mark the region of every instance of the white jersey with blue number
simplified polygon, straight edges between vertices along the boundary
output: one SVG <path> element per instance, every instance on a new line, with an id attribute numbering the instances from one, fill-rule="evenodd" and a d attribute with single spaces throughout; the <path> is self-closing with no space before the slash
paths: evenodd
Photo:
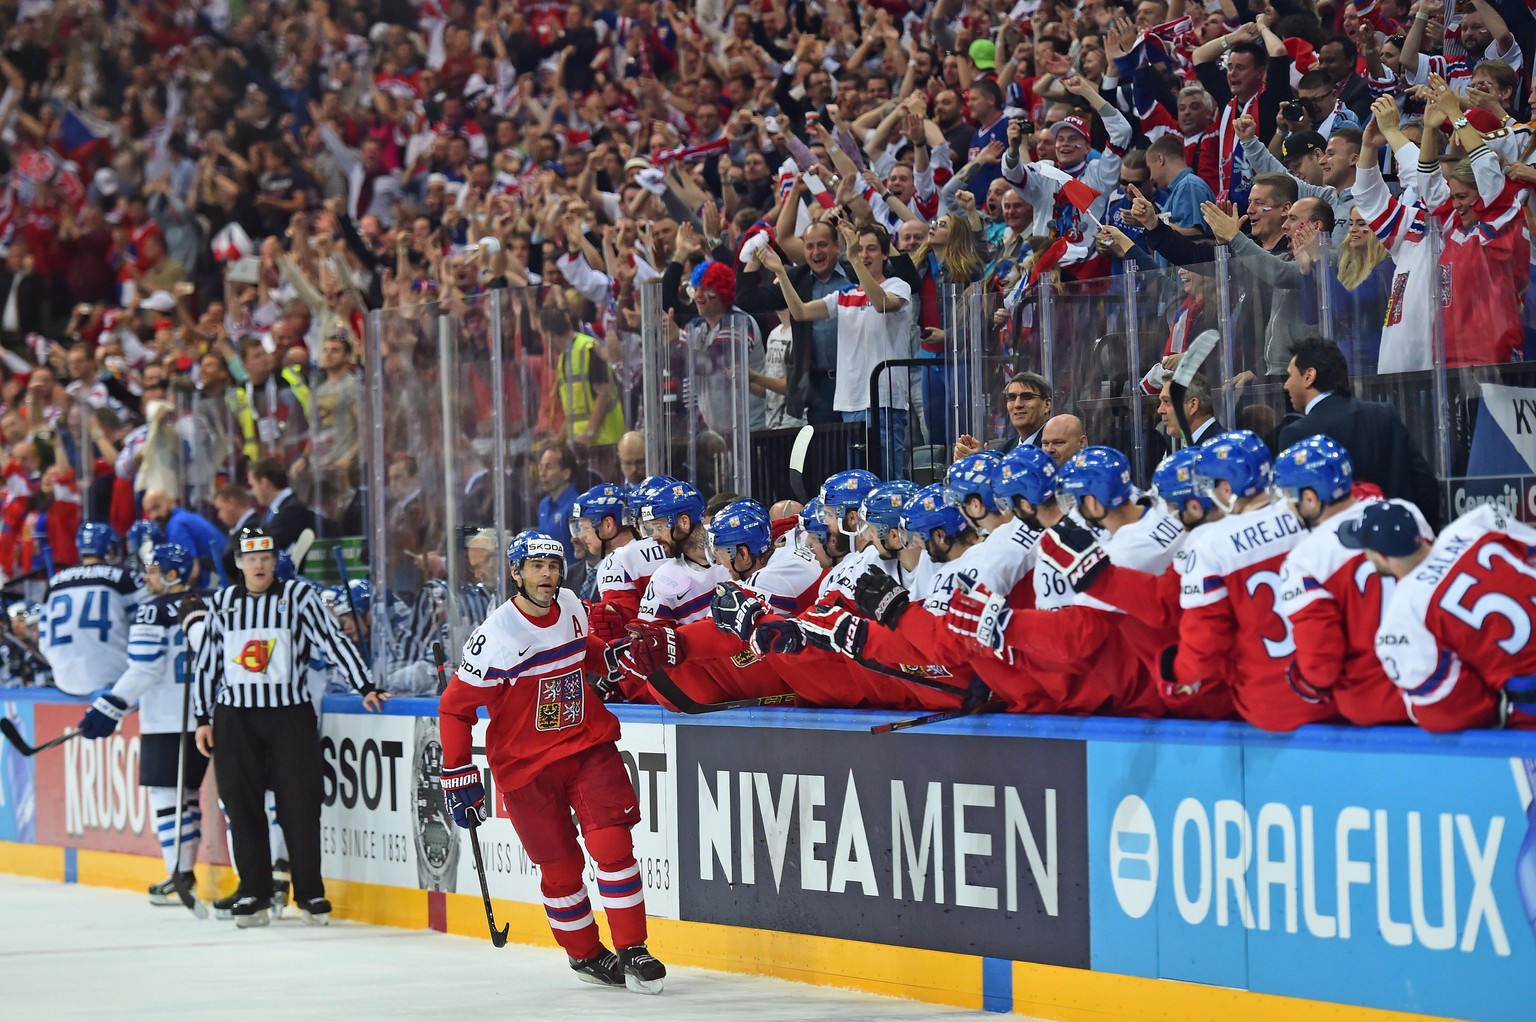
<path id="1" fill-rule="evenodd" d="M 66 693 L 82 697 L 113 683 L 126 670 L 129 626 L 138 602 L 138 590 L 132 575 L 126 568 L 100 563 L 63 569 L 51 578 L 45 619 L 40 628 L 40 649 L 52 668 L 57 689 Z"/>
<path id="2" fill-rule="evenodd" d="M 183 594 L 165 594 L 139 606 L 128 634 L 127 668 L 111 691 L 130 705 L 137 703 L 139 707 L 139 725 L 141 733 L 177 733 L 182 729 L 185 685 L 190 681 L 187 635 L 178 618 Z M 188 709 L 188 730 L 196 727 Z"/>

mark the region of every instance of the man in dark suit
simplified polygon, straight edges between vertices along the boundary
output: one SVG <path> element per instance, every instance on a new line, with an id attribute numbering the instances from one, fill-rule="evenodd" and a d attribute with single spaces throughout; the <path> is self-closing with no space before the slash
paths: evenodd
<path id="1" fill-rule="evenodd" d="M 1401 498 L 1415 503 L 1433 525 L 1439 521 L 1439 485 L 1423 454 L 1414 447 L 1406 427 L 1390 404 L 1357 400 L 1352 396 L 1345 358 L 1336 344 L 1318 337 L 1308 337 L 1294 344 L 1284 387 L 1292 405 L 1303 417 L 1282 427 L 1278 438 L 1281 451 L 1308 436 L 1320 434 L 1333 438 L 1349 452 L 1356 481 L 1377 484 L 1388 498 Z"/>
<path id="2" fill-rule="evenodd" d="M 1188 386 L 1184 398 L 1184 409 L 1190 428 L 1189 446 L 1202 446 L 1211 442 L 1225 430 L 1215 417 L 1209 385 L 1203 373 L 1195 373 Z M 1181 435 L 1171 391 L 1172 380 L 1171 373 L 1163 383 L 1159 396 L 1158 411 L 1166 436 L 1171 440 Z M 1186 446 L 1180 442 L 1175 447 Z"/>
<path id="3" fill-rule="evenodd" d="M 1050 383 L 1044 376 L 1028 371 L 1021 371 L 1011 377 L 1005 389 L 1005 401 L 1012 429 L 1006 437 L 988 442 L 985 446 L 1002 454 L 1006 454 L 1021 445 L 1040 447 L 1043 426 L 1051 417 L 1052 404 Z M 953 454 L 955 461 L 979 450 L 983 445 L 973 436 L 965 434 L 956 441 Z"/>
<path id="4" fill-rule="evenodd" d="M 248 471 L 250 489 L 256 501 L 266 509 L 262 524 L 280 551 L 289 551 L 304 530 L 316 528 L 315 513 L 298 498 L 289 485 L 287 469 L 274 458 L 263 458 L 256 461 Z"/>

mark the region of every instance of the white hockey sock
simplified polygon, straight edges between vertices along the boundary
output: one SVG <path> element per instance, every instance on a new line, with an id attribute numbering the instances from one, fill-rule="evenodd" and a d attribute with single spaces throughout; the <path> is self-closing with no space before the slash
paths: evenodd
<path id="1" fill-rule="evenodd" d="M 201 839 L 201 811 L 198 791 L 189 791 L 183 811 L 179 865 L 173 860 L 176 838 L 176 788 L 148 787 L 149 802 L 155 818 L 156 831 L 168 873 L 191 870 L 197 861 L 197 849 Z"/>

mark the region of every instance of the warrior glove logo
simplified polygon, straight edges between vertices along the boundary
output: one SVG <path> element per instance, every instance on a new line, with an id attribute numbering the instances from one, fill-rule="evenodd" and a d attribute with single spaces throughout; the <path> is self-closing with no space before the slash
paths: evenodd
<path id="1" fill-rule="evenodd" d="M 234 664 L 252 673 L 263 674 L 267 671 L 275 644 L 275 640 L 253 640 L 246 642 L 233 660 Z"/>

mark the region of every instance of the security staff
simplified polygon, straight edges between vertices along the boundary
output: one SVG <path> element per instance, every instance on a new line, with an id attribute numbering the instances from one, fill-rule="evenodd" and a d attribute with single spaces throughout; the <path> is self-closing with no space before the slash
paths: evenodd
<path id="1" fill-rule="evenodd" d="M 363 695 L 364 708 L 377 713 L 386 697 L 375 690 L 359 652 L 325 609 L 318 590 L 296 580 L 278 581 L 276 544 L 270 533 L 251 526 L 237 536 L 237 555 L 244 582 L 220 591 L 210 600 L 205 637 L 198 652 L 194 696 L 199 752 L 211 757 L 217 739 L 216 777 L 230 825 L 234 863 L 241 883 L 230 911 L 239 927 L 267 925 L 270 920 L 272 867 L 264 792 L 274 792 L 277 818 L 287 841 L 294 900 L 307 922 L 325 925 L 330 910 L 321 879 L 320 825 L 323 766 L 316 717 L 304 671 L 312 660 L 325 659 Z"/>

